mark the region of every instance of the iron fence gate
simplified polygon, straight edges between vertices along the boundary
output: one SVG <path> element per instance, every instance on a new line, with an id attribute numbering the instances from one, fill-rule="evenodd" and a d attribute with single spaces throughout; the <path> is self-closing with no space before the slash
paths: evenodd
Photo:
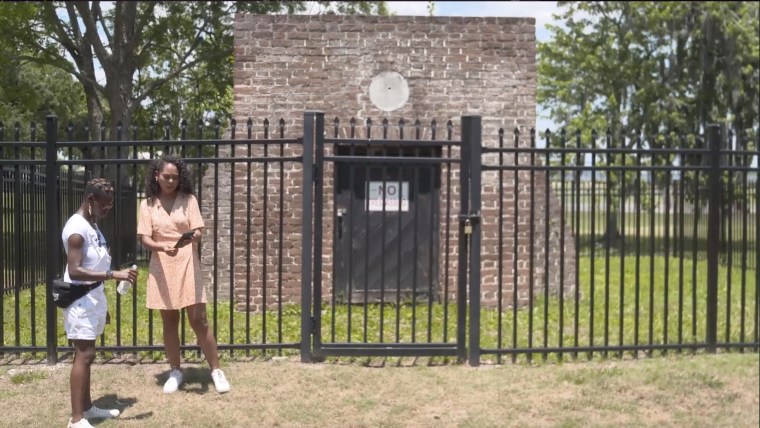
<path id="1" fill-rule="evenodd" d="M 313 225 L 314 254 L 303 257 L 303 263 L 313 262 L 313 277 L 304 274 L 304 282 L 313 284 L 313 311 L 303 335 L 312 334 L 311 352 L 316 359 L 328 356 L 455 356 L 462 360 L 466 358 L 465 336 L 469 229 L 464 229 L 468 219 L 469 187 L 469 135 L 480 135 L 479 117 L 462 117 L 462 140 L 452 140 L 453 123 L 448 122 L 445 139 L 436 139 L 441 134 L 433 120 L 428 128 L 417 122 L 412 125 L 413 139 L 404 139 L 405 125 L 403 120 L 391 127 L 386 118 L 375 130 L 382 137 L 373 139 L 371 119 L 365 123 L 363 139 L 353 120 L 342 139 L 337 117 L 328 138 L 323 113 L 313 113 L 306 121 L 305 136 L 315 135 L 314 170 L 305 172 L 314 176 Z M 312 296 L 304 293 L 302 307 L 311 307 Z M 304 212 L 311 211 L 311 203 L 304 198 Z M 311 153 L 304 151 L 306 169 Z M 388 138 L 392 132 L 399 138 Z M 304 236 L 313 231 L 304 229 Z"/>

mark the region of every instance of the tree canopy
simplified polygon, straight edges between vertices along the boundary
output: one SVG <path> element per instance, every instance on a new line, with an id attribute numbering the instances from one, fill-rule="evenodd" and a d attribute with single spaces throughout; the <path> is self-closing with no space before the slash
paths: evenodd
<path id="1" fill-rule="evenodd" d="M 128 129 L 136 116 L 143 119 L 181 115 L 185 116 L 196 115 L 200 120 L 208 112 L 230 113 L 232 100 L 233 22 L 236 12 L 262 13 L 293 13 L 306 11 L 307 2 L 218 2 L 214 1 L 184 2 L 114 2 L 78 2 L 3 3 L 4 58 L 17 64 L 31 63 L 59 69 L 75 78 L 82 90 L 90 123 L 105 121 L 112 134 L 118 122 Z M 311 13 L 366 14 L 388 14 L 384 2 L 319 2 Z M 102 67 L 103 79 L 98 79 L 98 67 Z"/>
<path id="2" fill-rule="evenodd" d="M 567 144 L 599 147 L 640 145 L 644 148 L 661 148 L 669 145 L 694 146 L 701 140 L 693 136 L 704 134 L 710 123 L 722 124 L 736 133 L 739 148 L 750 148 L 756 137 L 760 116 L 760 22 L 758 2 L 558 2 L 562 12 L 554 16 L 559 25 L 549 25 L 550 40 L 538 45 L 538 101 L 556 124 L 572 133 L 580 132 L 582 137 Z M 616 213 L 618 204 L 641 185 L 641 174 L 613 171 L 604 174 L 608 184 L 619 197 L 608 212 L 606 238 L 610 240 L 618 237 Z M 698 182 L 706 179 L 704 174 L 684 173 L 680 180 L 688 184 L 687 198 L 699 192 Z M 645 177 L 661 186 L 674 179 L 670 172 L 653 172 Z M 601 162 L 634 164 L 637 160 L 622 154 L 607 154 Z M 647 162 L 657 165 L 673 162 L 673 156 L 653 156 Z M 548 143 L 554 145 L 564 144 L 562 134 L 555 133 Z M 700 161 L 686 157 L 678 161 L 687 164 Z M 750 157 L 744 156 L 741 161 L 748 162 Z"/>
<path id="3" fill-rule="evenodd" d="M 760 86 L 760 53 L 758 3 L 749 2 L 558 2 L 563 11 L 555 18 L 562 24 L 549 26 L 552 39 L 538 45 L 538 102 L 548 110 L 550 118 L 562 126 L 583 130 L 611 128 L 615 133 L 621 129 L 640 130 L 646 134 L 675 130 L 698 133 L 709 123 L 730 124 L 741 131 L 757 127 Z"/>
<path id="4" fill-rule="evenodd" d="M 70 120 L 79 121 L 84 120 L 86 115 L 83 91 L 71 75 L 64 71 L 51 66 L 20 62 L 14 58 L 19 52 L 9 38 L 0 37 L 0 67 L 3 71 L 0 75 L 0 120 L 3 124 L 5 140 L 14 138 L 16 124 L 19 124 L 20 138 L 28 139 L 31 123 L 35 121 L 39 131 L 44 129 L 43 117 L 53 111 L 66 121 Z M 8 28 L 18 25 L 29 17 L 34 9 L 25 3 L 12 10 L 0 14 L 0 28 Z M 37 138 L 43 135 L 39 132 Z"/>

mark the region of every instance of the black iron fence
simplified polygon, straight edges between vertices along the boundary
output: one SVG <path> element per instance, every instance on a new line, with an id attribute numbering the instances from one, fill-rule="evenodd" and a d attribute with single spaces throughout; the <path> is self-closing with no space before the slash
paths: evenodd
<path id="1" fill-rule="evenodd" d="M 647 236 L 651 234 L 650 228 L 655 231 L 654 249 L 656 253 L 670 252 L 672 256 L 679 256 L 682 247 L 689 252 L 696 250 L 697 259 L 706 259 L 707 221 L 708 208 L 705 201 L 697 206 L 699 195 L 704 194 L 707 189 L 687 180 L 674 179 L 670 184 L 669 195 L 663 188 L 656 186 L 653 193 L 650 188 L 644 189 L 648 200 L 643 206 L 638 206 L 635 194 L 621 195 L 619 187 L 608 189 L 604 177 L 594 180 L 587 178 L 577 182 L 571 177 L 565 183 L 566 216 L 573 225 L 577 214 L 578 228 L 575 232 L 579 240 L 581 255 L 590 256 L 592 246 L 600 247 L 606 244 L 608 224 L 614 222 L 613 241 L 637 232 L 637 210 L 639 216 L 638 225 L 639 233 Z M 720 264 L 727 264 L 730 260 L 736 268 L 745 265 L 754 270 L 756 261 L 752 256 L 743 261 L 744 244 L 750 254 L 755 252 L 756 221 L 755 202 L 757 198 L 754 174 L 746 171 L 735 175 L 733 190 L 723 196 L 727 199 L 721 208 L 720 255 Z M 615 216 L 607 216 L 607 200 L 615 201 Z M 556 194 L 561 194 L 562 180 L 553 180 L 552 191 Z M 650 242 L 646 241 L 640 246 L 647 252 Z M 692 199 L 686 196 L 687 187 L 695 195 Z M 642 185 L 649 185 L 648 181 L 642 180 Z M 669 235 L 667 242 L 665 236 L 666 230 Z"/>
<path id="2" fill-rule="evenodd" d="M 512 284 L 498 274 L 497 295 L 514 295 L 511 309 L 499 299 L 498 311 L 480 310 L 482 327 L 471 340 L 470 361 L 476 363 L 480 357 L 472 351 L 503 357 L 557 357 L 614 353 L 618 355 L 703 349 L 759 349 L 758 318 L 760 217 L 757 137 L 737 138 L 712 125 L 705 136 L 668 138 L 662 147 L 654 148 L 653 140 L 613 140 L 609 134 L 599 140 L 594 132 L 582 139 L 580 133 L 572 140 L 547 134 L 543 149 L 537 147 L 535 132 L 525 145 L 516 131 L 513 142 L 501 132 L 498 148 L 482 148 L 484 163 L 473 167 L 473 182 L 480 166 L 484 176 L 490 171 L 498 175 L 498 246 L 511 255 L 498 257 L 498 271 L 517 269 L 521 251 L 527 264 L 550 256 L 550 251 L 535 251 L 539 223 L 544 219 L 546 247 L 558 241 L 561 274 L 559 286 L 552 288 L 546 276 L 534 279 L 532 274 L 519 290 L 517 277 Z M 525 222 L 505 220 L 505 192 L 516 188 L 521 180 L 534 190 L 537 182 L 550 182 L 552 191 L 538 196 L 535 191 L 514 193 L 514 213 L 522 206 Z M 473 183 L 473 203 L 476 210 L 481 186 Z M 472 282 L 471 293 L 478 294 L 482 284 Z M 556 235 L 549 232 L 551 221 L 559 224 Z M 477 271 L 482 266 L 475 262 L 469 267 Z M 677 144 L 695 140 L 695 145 Z M 473 235 L 483 233 L 479 225 Z M 522 237 L 531 245 L 519 244 Z"/>
<path id="3" fill-rule="evenodd" d="M 46 235 L 45 228 L 45 217 L 39 214 L 44 211 L 47 185 L 43 166 L 17 164 L 12 167 L 3 167 L 1 182 L 4 199 L 2 203 L 3 216 L 1 249 L 3 256 L 3 294 L 28 289 L 45 281 L 45 269 L 46 259 L 40 256 L 43 252 Z M 122 266 L 124 260 L 134 260 L 138 251 L 134 238 L 117 233 L 125 229 L 113 227 L 116 223 L 126 228 L 136 226 L 133 209 L 130 211 L 121 209 L 117 218 L 109 218 L 102 221 L 101 228 L 107 236 L 118 236 L 111 249 L 115 259 Z M 84 187 L 87 180 L 84 170 L 76 171 L 71 168 L 62 168 L 58 181 L 58 194 L 59 216 L 64 217 L 76 211 L 83 199 Z M 115 196 L 115 203 L 122 207 L 130 206 L 136 204 L 135 193 L 132 188 L 122 188 Z M 144 253 L 137 258 L 144 259 Z"/>
<path id="4" fill-rule="evenodd" d="M 231 282 L 229 290 L 221 279 L 224 273 L 240 270 L 250 279 L 253 273 L 263 271 L 271 260 L 259 260 L 249 249 L 241 261 L 234 241 L 245 249 L 245 243 L 266 242 L 269 232 L 251 229 L 252 223 L 277 217 L 281 226 L 286 207 L 280 204 L 256 212 L 256 220 L 231 208 L 241 200 L 252 213 L 252 198 L 261 198 L 251 193 L 251 180 L 259 180 L 261 189 L 271 188 L 274 181 L 284 189 L 284 170 L 302 167 L 302 139 L 284 139 L 284 122 L 270 127 L 268 119 L 254 127 L 252 119 L 243 125 L 244 139 L 234 121 L 226 131 L 218 122 L 210 127 L 200 124 L 192 130 L 184 121 L 175 130 L 170 124 L 159 128 L 153 124 L 146 130 L 131 128 L 128 136 L 120 127 L 111 140 L 106 140 L 105 127 L 101 126 L 101 139 L 96 141 L 74 141 L 76 131 L 89 136 L 89 129 L 77 129 L 70 123 L 61 132 L 54 117 L 48 117 L 45 142 L 37 142 L 33 131 L 29 141 L 20 141 L 18 125 L 12 143 L 0 138 L 0 158 L 2 165 L 2 245 L 0 249 L 0 309 L 0 353 L 46 353 L 49 362 L 55 362 L 61 352 L 70 352 L 71 348 L 63 333 L 60 317 L 46 288 L 52 279 L 61 276 L 65 261 L 59 234 L 63 225 L 82 203 L 85 182 L 92 177 L 103 176 L 113 180 L 117 197 L 109 217 L 98 222 L 108 240 L 115 268 L 137 263 L 144 267 L 149 255 L 137 242 L 135 231 L 147 165 L 152 159 L 170 153 L 181 157 L 191 166 L 196 194 L 206 220 L 206 231 L 199 252 L 208 268 L 206 273 L 210 320 L 221 350 L 236 351 L 297 349 L 301 339 L 288 325 L 299 325 L 300 314 L 286 307 L 282 289 L 259 302 L 260 296 L 252 296 L 250 288 L 242 292 L 246 300 L 234 298 L 240 293 Z M 114 287 L 106 287 L 112 321 L 98 342 L 101 351 L 134 354 L 163 350 L 155 339 L 161 336 L 161 327 L 154 312 L 145 308 L 144 291 L 138 288 L 123 296 L 116 293 Z M 182 312 L 181 337 L 182 350 L 200 350 L 185 337 L 189 326 Z M 253 313 L 252 302 L 263 303 L 264 310 Z M 247 178 L 235 179 L 235 171 L 247 171 Z M 233 185 L 247 182 L 246 191 Z M 279 138 L 272 138 L 279 130 Z M 0 124 L 0 137 L 4 129 Z"/>
<path id="5" fill-rule="evenodd" d="M 0 247 L 0 353 L 44 353 L 51 363 L 70 349 L 46 285 L 61 273 L 64 261 L 60 240 L 60 228 L 81 202 L 84 182 L 95 175 L 113 178 L 118 196 L 111 216 L 101 222 L 118 267 L 138 262 L 144 269 L 148 255 L 136 241 L 135 229 L 147 162 L 165 153 L 175 153 L 189 162 L 207 228 L 200 251 L 209 298 L 209 316 L 221 350 L 237 353 L 300 353 L 304 361 L 335 355 L 450 355 L 477 365 L 483 359 L 569 357 L 678 350 L 758 349 L 759 233 L 757 141 L 735 138 L 711 126 L 701 146 L 617 144 L 607 138 L 568 141 L 564 136 L 504 135 L 484 144 L 479 117 L 464 117 L 461 123 L 342 123 L 337 119 L 326 125 L 323 114 L 309 111 L 286 139 L 285 122 L 205 127 L 173 126 L 119 129 L 109 142 L 101 125 L 99 141 L 76 141 L 77 131 L 71 124 L 60 130 L 53 117 L 48 119 L 44 142 L 36 142 L 35 130 L 22 142 L 18 128 L 9 137 L 0 123 L 2 241 Z M 124 297 L 107 288 L 113 321 L 99 340 L 99 350 L 128 355 L 162 351 L 156 315 L 144 306 L 144 291 L 137 287 Z M 186 338 L 187 322 L 182 318 L 181 349 L 198 351 Z"/>

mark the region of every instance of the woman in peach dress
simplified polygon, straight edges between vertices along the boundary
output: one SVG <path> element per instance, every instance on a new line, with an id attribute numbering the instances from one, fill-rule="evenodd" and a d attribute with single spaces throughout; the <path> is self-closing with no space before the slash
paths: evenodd
<path id="1" fill-rule="evenodd" d="M 141 203 L 139 224 L 137 232 L 144 247 L 152 252 L 147 283 L 147 293 L 146 306 L 151 309 L 160 310 L 163 326 L 164 347 L 171 370 L 163 389 L 165 393 L 174 393 L 184 381 L 180 365 L 180 347 L 178 330 L 180 318 L 180 310 L 185 309 L 191 326 L 195 333 L 200 347 L 212 370 L 211 374 L 217 391 L 221 393 L 229 391 L 230 385 L 220 367 L 216 341 L 208 324 L 206 313 L 206 296 L 201 277 L 200 263 L 197 248 L 204 226 L 198 203 L 195 197 L 188 167 L 180 158 L 164 157 L 153 162 L 146 176 L 146 199 Z M 193 232 L 188 240 L 179 242 L 180 238 L 187 232 Z"/>

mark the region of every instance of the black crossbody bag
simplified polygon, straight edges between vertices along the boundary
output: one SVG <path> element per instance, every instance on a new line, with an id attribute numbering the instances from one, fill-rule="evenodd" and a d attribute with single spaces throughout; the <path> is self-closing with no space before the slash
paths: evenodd
<path id="1" fill-rule="evenodd" d="M 52 294 L 55 305 L 64 309 L 71 305 L 75 301 L 85 295 L 91 290 L 96 288 L 102 284 L 102 281 L 91 284 L 73 284 L 66 282 L 61 279 L 55 279 L 53 282 Z"/>

